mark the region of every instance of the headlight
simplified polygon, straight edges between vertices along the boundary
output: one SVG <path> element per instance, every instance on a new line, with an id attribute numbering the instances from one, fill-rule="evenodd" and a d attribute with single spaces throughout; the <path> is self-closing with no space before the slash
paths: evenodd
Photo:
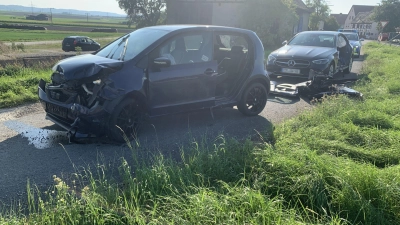
<path id="1" fill-rule="evenodd" d="M 329 59 L 321 59 L 319 60 L 313 60 L 312 62 L 315 64 L 327 64 L 329 61 Z"/>
<path id="2" fill-rule="evenodd" d="M 274 56 L 270 55 L 268 57 L 268 63 L 273 63 L 276 59 Z"/>

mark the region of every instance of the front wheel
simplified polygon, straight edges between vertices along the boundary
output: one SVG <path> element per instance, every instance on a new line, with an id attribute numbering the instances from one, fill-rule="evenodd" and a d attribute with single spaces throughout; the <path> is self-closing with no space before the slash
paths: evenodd
<path id="1" fill-rule="evenodd" d="M 135 137 L 137 133 L 137 129 L 141 113 L 140 114 L 139 106 L 135 100 L 129 99 L 125 99 L 117 106 L 111 115 L 109 121 L 107 128 L 107 133 L 109 138 L 118 142 L 124 142 L 131 139 Z"/>
<path id="2" fill-rule="evenodd" d="M 267 91 L 265 87 L 260 83 L 254 83 L 252 84 L 246 88 L 242 95 L 242 97 L 237 107 L 240 112 L 247 116 L 253 116 L 257 115 L 262 112 L 267 102 Z"/>

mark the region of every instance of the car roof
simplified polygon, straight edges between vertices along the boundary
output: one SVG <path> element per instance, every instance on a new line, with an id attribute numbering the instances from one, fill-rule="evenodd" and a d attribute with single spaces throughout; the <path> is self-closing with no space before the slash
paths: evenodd
<path id="1" fill-rule="evenodd" d="M 66 36 L 68 37 L 64 37 L 67 38 L 90 38 L 86 36 Z"/>
<path id="2" fill-rule="evenodd" d="M 161 25 L 148 27 L 146 28 L 155 29 L 160 29 L 169 31 L 173 31 L 187 29 L 193 29 L 195 30 L 197 28 L 206 28 L 222 30 L 241 31 L 246 31 L 248 32 L 249 30 L 239 28 L 223 26 L 212 25 L 208 25 L 190 24 L 177 24 L 175 25 Z"/>
<path id="3" fill-rule="evenodd" d="M 352 32 L 342 32 L 340 33 L 347 34 L 354 34 L 358 35 L 358 33 Z"/>
<path id="4" fill-rule="evenodd" d="M 298 34 L 303 33 L 318 34 L 324 34 L 339 35 L 337 34 L 341 33 L 343 32 L 333 31 L 304 31 L 302 32 L 301 32 Z"/>

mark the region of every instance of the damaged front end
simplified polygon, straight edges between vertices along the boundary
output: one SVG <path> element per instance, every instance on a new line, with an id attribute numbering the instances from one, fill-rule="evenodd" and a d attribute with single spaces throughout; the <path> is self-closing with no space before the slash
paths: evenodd
<path id="1" fill-rule="evenodd" d="M 109 116 L 115 106 L 125 93 L 125 90 L 115 87 L 113 79 L 109 79 L 110 75 L 120 70 L 123 65 L 123 61 L 114 60 L 92 55 L 82 55 L 84 56 L 75 57 L 61 61 L 53 67 L 53 72 L 50 83 L 40 80 L 38 91 L 39 98 L 43 107 L 47 113 L 46 118 L 66 129 L 72 138 L 76 136 L 83 137 L 89 137 L 93 134 L 97 136 L 104 135 Z"/>

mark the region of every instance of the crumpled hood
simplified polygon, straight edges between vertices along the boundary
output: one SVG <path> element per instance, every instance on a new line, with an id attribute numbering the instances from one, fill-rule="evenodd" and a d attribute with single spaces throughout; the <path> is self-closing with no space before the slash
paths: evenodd
<path id="1" fill-rule="evenodd" d="M 287 58 L 291 57 L 296 58 L 302 58 L 311 59 L 321 57 L 325 57 L 333 53 L 337 49 L 325 47 L 306 46 L 286 45 L 273 52 L 272 54 L 280 58 Z"/>
<path id="2" fill-rule="evenodd" d="M 53 68 L 53 71 L 56 75 L 57 73 L 61 75 L 63 80 L 66 81 L 77 80 L 90 77 L 95 75 L 99 73 L 103 69 L 112 70 L 107 73 L 111 73 L 120 70 L 124 62 L 118 60 L 110 59 L 90 54 L 86 54 L 84 55 L 76 56 L 59 61 Z"/>

